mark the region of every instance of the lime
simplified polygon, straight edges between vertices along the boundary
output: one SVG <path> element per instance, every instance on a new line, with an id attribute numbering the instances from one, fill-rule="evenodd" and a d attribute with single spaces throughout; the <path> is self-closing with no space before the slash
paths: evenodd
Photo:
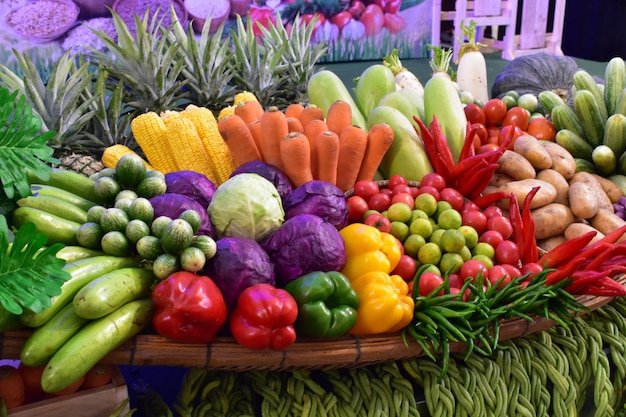
<path id="1" fill-rule="evenodd" d="M 462 225 L 462 226 L 458 228 L 458 231 L 462 233 L 465 238 L 465 243 L 470 249 L 474 247 L 478 242 L 479 238 L 479 236 L 477 232 L 472 226 L 466 225 Z"/>
<path id="2" fill-rule="evenodd" d="M 437 218 L 437 223 L 440 228 L 447 229 L 457 229 L 462 226 L 462 215 L 457 211 L 453 209 L 449 209 L 441 212 L 440 213 Z"/>
<path id="3" fill-rule="evenodd" d="M 464 260 L 460 254 L 456 253 L 444 253 L 441 258 L 439 264 L 439 268 L 443 271 L 449 273 L 457 273 L 460 269 L 464 262 Z"/>
<path id="4" fill-rule="evenodd" d="M 437 265 L 433 264 L 429 264 L 424 268 L 423 272 L 431 272 L 436 274 L 440 276 L 442 276 L 441 270 L 440 269 Z"/>
<path id="5" fill-rule="evenodd" d="M 424 193 L 417 196 L 415 200 L 415 205 L 414 209 L 423 210 L 428 216 L 432 216 L 435 212 L 437 208 L 437 200 L 432 194 Z"/>
<path id="6" fill-rule="evenodd" d="M 419 218 L 428 219 L 429 217 L 429 215 L 425 212 L 423 210 L 417 209 L 413 209 L 411 215 L 411 217 L 408 223 L 410 224 L 414 220 Z"/>
<path id="7" fill-rule="evenodd" d="M 464 261 L 466 261 L 472 258 L 472 254 L 470 248 L 469 250 L 468 246 L 464 246 L 458 253 L 460 254 Z"/>
<path id="8" fill-rule="evenodd" d="M 387 216 L 391 222 L 398 221 L 403 223 L 407 223 L 411 219 L 412 213 L 411 207 L 404 203 L 394 203 L 388 208 L 387 212 Z"/>
<path id="9" fill-rule="evenodd" d="M 488 269 L 491 269 L 492 268 L 494 264 L 492 259 L 486 256 L 481 254 L 476 254 L 478 255 L 473 255 L 472 258 L 473 259 L 481 261 Z"/>
<path id="10" fill-rule="evenodd" d="M 432 216 L 436 219 L 438 218 L 441 213 L 448 210 L 453 209 L 452 205 L 448 202 L 443 200 L 437 202 L 437 207 L 433 215 Z"/>
<path id="11" fill-rule="evenodd" d="M 400 242 L 404 242 L 409 235 L 410 234 L 409 227 L 407 224 L 401 221 L 391 221 L 391 228 L 389 233 L 397 238 Z"/>
<path id="12" fill-rule="evenodd" d="M 438 244 L 436 245 L 440 245 L 441 238 L 442 234 L 447 230 L 445 229 L 436 229 L 431 233 L 429 241 Z"/>
<path id="13" fill-rule="evenodd" d="M 465 237 L 459 230 L 455 229 L 446 229 L 441 235 L 439 244 L 442 250 L 446 252 L 455 253 L 459 253 L 465 246 Z"/>
<path id="14" fill-rule="evenodd" d="M 418 254 L 418 260 L 423 264 L 431 264 L 438 265 L 442 257 L 442 253 L 440 248 L 436 243 L 428 242 L 419 249 Z"/>
<path id="15" fill-rule="evenodd" d="M 409 230 L 410 234 L 418 234 L 422 236 L 427 240 L 433 232 L 433 227 L 429 219 L 423 219 L 419 218 L 410 223 Z"/>
<path id="16" fill-rule="evenodd" d="M 472 255 L 483 255 L 489 258 L 490 259 L 494 259 L 495 255 L 495 249 L 489 244 L 485 242 L 479 242 L 471 249 Z"/>
<path id="17" fill-rule="evenodd" d="M 410 234 L 403 243 L 406 255 L 410 256 L 413 258 L 417 259 L 418 251 L 426 242 L 425 238 L 419 234 Z"/>

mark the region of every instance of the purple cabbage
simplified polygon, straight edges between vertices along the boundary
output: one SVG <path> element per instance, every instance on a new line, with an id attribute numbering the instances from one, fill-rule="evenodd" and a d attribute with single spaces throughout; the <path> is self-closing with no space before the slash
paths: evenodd
<path id="1" fill-rule="evenodd" d="M 192 209 L 198 212 L 202 218 L 202 222 L 197 234 L 202 235 L 206 235 L 215 238 L 215 232 L 209 218 L 206 208 L 192 198 L 181 194 L 167 192 L 167 193 L 151 197 L 150 201 L 154 209 L 154 218 L 161 216 L 167 216 L 173 219 L 178 218 L 185 210 Z"/>
<path id="2" fill-rule="evenodd" d="M 165 179 L 168 193 L 175 193 L 184 195 L 198 201 L 203 207 L 207 208 L 217 187 L 211 180 L 204 175 L 194 171 L 184 170 L 170 172 L 165 175 Z"/>
<path id="3" fill-rule="evenodd" d="M 283 198 L 292 191 L 293 185 L 287 176 L 277 167 L 260 160 L 255 160 L 243 164 L 237 168 L 231 173 L 230 177 L 242 173 L 255 173 L 263 177 L 272 183 L 276 188 L 281 198 Z"/>
<path id="4" fill-rule="evenodd" d="M 334 226 L 339 230 L 348 225 L 348 209 L 347 200 L 342 190 L 333 184 L 319 180 L 313 180 L 303 184 L 296 188 L 283 199 L 283 208 L 285 212 L 285 218 L 288 219 L 300 214 L 312 214 L 320 217 Z"/>
<path id="5" fill-rule="evenodd" d="M 202 271 L 202 275 L 206 275 L 212 279 L 220 290 L 230 311 L 236 307 L 239 295 L 247 288 L 258 283 L 264 283 L 275 285 L 274 267 L 268 255 L 258 243 L 252 239 L 236 237 L 226 237 L 216 241 L 217 249 L 215 256 L 208 260 Z"/>
<path id="6" fill-rule="evenodd" d="M 344 241 L 338 230 L 330 223 L 318 216 L 310 214 L 299 214 L 285 221 L 282 226 L 261 242 L 261 246 L 265 249 L 274 265 L 277 283 L 281 287 L 301 276 L 314 271 L 338 271 L 342 269 L 346 261 L 345 246 Z"/>

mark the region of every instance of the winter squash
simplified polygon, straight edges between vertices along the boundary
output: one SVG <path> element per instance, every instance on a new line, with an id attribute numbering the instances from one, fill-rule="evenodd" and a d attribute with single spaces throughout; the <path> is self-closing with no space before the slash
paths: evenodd
<path id="1" fill-rule="evenodd" d="M 556 56 L 543 52 L 527 55 L 523 55 L 514 59 L 498 74 L 493 83 L 491 91 L 491 97 L 501 97 L 511 90 L 515 91 L 520 95 L 527 93 L 537 95 L 543 91 L 550 90 L 556 93 L 568 102 L 573 80 L 573 75 L 579 68 L 575 60 L 567 56 Z"/>

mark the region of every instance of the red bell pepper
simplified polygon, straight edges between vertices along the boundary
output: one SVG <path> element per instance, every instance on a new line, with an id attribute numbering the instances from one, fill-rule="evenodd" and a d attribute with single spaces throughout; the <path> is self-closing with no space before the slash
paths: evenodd
<path id="1" fill-rule="evenodd" d="M 199 344 L 206 344 L 212 341 L 218 332 L 224 325 L 227 319 L 227 308 L 222 293 L 211 278 L 184 271 L 180 271 L 172 274 L 154 287 L 152 294 L 152 298 L 155 310 L 152 321 L 154 329 L 162 336 L 182 343 Z"/>
<path id="2" fill-rule="evenodd" d="M 298 306 L 296 301 L 286 290 L 275 287 L 269 284 L 256 284 L 245 289 L 239 296 L 237 306 L 231 314 L 229 325 L 231 333 L 238 343 L 251 349 L 260 350 L 269 348 L 273 350 L 284 350 L 295 342 L 296 334 L 293 325 L 297 318 L 298 312 Z"/>

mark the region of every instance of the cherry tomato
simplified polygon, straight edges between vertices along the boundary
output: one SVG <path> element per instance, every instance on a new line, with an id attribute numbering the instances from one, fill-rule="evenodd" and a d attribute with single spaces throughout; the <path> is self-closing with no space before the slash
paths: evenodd
<path id="1" fill-rule="evenodd" d="M 542 140 L 555 141 L 556 130 L 552 122 L 545 118 L 539 117 L 540 118 L 535 118 L 530 121 L 526 129 L 527 133 L 533 136 L 538 140 Z"/>
<path id="2" fill-rule="evenodd" d="M 508 149 L 513 151 L 514 144 L 516 139 L 520 136 L 524 134 L 523 130 L 517 126 L 513 124 L 509 125 L 503 126 L 500 132 L 498 139 L 498 145 L 503 145 L 508 138 L 511 134 L 511 130 L 513 137 L 507 148 Z"/>
<path id="3" fill-rule="evenodd" d="M 498 285 L 498 288 L 502 287 L 502 286 L 511 281 L 511 277 L 508 272 L 507 268 L 502 265 L 494 265 L 489 271 L 488 275 L 488 279 L 492 285 Z"/>
<path id="4" fill-rule="evenodd" d="M 494 230 L 499 231 L 504 239 L 508 239 L 512 236 L 513 232 L 513 228 L 510 219 L 506 217 L 502 216 L 497 216 L 493 215 L 495 216 L 488 217 L 487 224 L 487 230 Z"/>
<path id="5" fill-rule="evenodd" d="M 465 201 L 464 197 L 460 192 L 455 189 L 450 187 L 447 187 L 440 190 L 440 200 L 447 201 L 451 205 L 454 210 L 460 211 L 463 206 Z"/>
<path id="6" fill-rule="evenodd" d="M 369 209 L 367 202 L 363 197 L 357 195 L 353 195 L 347 199 L 348 214 L 348 218 L 349 222 L 359 222 L 363 220 L 364 215 Z"/>
<path id="7" fill-rule="evenodd" d="M 462 224 L 473 227 L 480 236 L 487 230 L 487 217 L 484 213 L 479 210 L 468 210 L 462 213 Z"/>
<path id="8" fill-rule="evenodd" d="M 528 280 L 534 278 L 537 274 L 542 272 L 543 268 L 540 264 L 532 262 L 530 262 L 522 265 L 521 270 L 520 270 L 523 275 L 529 274 Z"/>
<path id="9" fill-rule="evenodd" d="M 353 18 L 358 19 L 360 18 L 365 9 L 365 5 L 362 1 L 358 0 L 355 0 L 351 1 L 350 6 L 347 11 L 351 14 Z"/>
<path id="10" fill-rule="evenodd" d="M 384 27 L 388 30 L 393 34 L 397 34 L 406 28 L 406 22 L 404 18 L 399 14 L 384 12 Z"/>
<path id="11" fill-rule="evenodd" d="M 469 200 L 464 202 L 463 206 L 460 211 L 462 212 L 460 213 L 464 213 L 468 211 L 473 210 L 480 211 L 480 209 L 473 201 Z"/>
<path id="12" fill-rule="evenodd" d="M 415 186 L 411 186 L 410 189 L 410 193 L 413 197 L 413 198 L 417 197 L 419 188 Z"/>
<path id="13" fill-rule="evenodd" d="M 354 188 L 354 194 L 362 197 L 367 200 L 372 196 L 380 192 L 380 189 L 377 182 L 369 180 L 360 180 L 355 183 Z"/>
<path id="14" fill-rule="evenodd" d="M 407 184 L 396 184 L 392 189 L 392 196 L 393 196 L 400 193 L 411 193 L 411 187 Z"/>
<path id="15" fill-rule="evenodd" d="M 330 18 L 331 23 L 335 24 L 338 28 L 341 32 L 341 30 L 353 17 L 351 13 L 349 11 L 345 10 L 334 15 Z"/>
<path id="16" fill-rule="evenodd" d="M 375 4 L 368 4 L 365 8 L 359 20 L 365 25 L 366 33 L 367 36 L 372 36 L 379 32 L 383 28 L 384 24 L 384 15 L 383 11 L 379 5 Z"/>
<path id="17" fill-rule="evenodd" d="M 437 189 L 437 190 L 441 190 L 446 187 L 446 183 L 444 177 L 437 173 L 429 173 L 424 175 L 420 181 L 420 186 L 431 186 Z"/>
<path id="18" fill-rule="evenodd" d="M 408 180 L 404 177 L 403 176 L 398 174 L 394 174 L 388 179 L 387 186 L 389 189 L 393 189 L 396 185 L 400 184 L 404 184 L 406 185 L 408 184 Z"/>
<path id="19" fill-rule="evenodd" d="M 503 212 L 501 208 L 497 206 L 493 205 L 486 207 L 483 211 L 484 214 L 489 218 L 495 215 L 499 216 L 503 216 Z"/>
<path id="20" fill-rule="evenodd" d="M 412 280 L 417 270 L 417 261 L 409 255 L 403 254 L 400 258 L 399 262 L 391 273 L 393 275 L 398 275 L 402 277 L 406 281 Z"/>
<path id="21" fill-rule="evenodd" d="M 501 233 L 495 230 L 487 230 L 481 234 L 480 233 L 479 242 L 483 242 L 487 243 L 493 247 L 495 249 L 504 239 L 501 234 Z"/>
<path id="22" fill-rule="evenodd" d="M 393 195 L 391 200 L 391 204 L 399 203 L 403 203 L 410 207 L 412 211 L 415 207 L 415 198 L 411 195 L 410 191 L 405 193 L 400 193 Z"/>
<path id="23" fill-rule="evenodd" d="M 504 101 L 498 98 L 493 98 L 484 103 L 483 110 L 485 114 L 486 121 L 486 125 L 496 126 L 500 125 L 506 115 L 507 111 L 507 107 Z"/>
<path id="24" fill-rule="evenodd" d="M 366 217 L 363 222 L 367 225 L 372 226 L 378 229 L 382 232 L 389 233 L 391 229 L 391 223 L 389 219 L 385 216 L 379 213 L 373 213 Z"/>
<path id="25" fill-rule="evenodd" d="M 519 268 L 512 264 L 501 264 L 501 266 L 505 268 L 511 278 L 516 278 L 522 275 L 521 271 Z"/>
<path id="26" fill-rule="evenodd" d="M 502 122 L 502 126 L 514 125 L 518 127 L 522 130 L 526 130 L 530 121 L 530 112 L 526 109 L 522 107 L 516 106 L 508 110 Z"/>
<path id="27" fill-rule="evenodd" d="M 381 188 L 379 193 L 381 193 L 389 195 L 391 197 L 393 193 L 391 189 L 387 188 L 383 188 L 382 190 Z"/>
<path id="28" fill-rule="evenodd" d="M 433 272 L 428 271 L 421 274 L 418 281 L 419 289 L 419 296 L 427 296 L 432 292 L 444 282 L 443 278 L 439 275 Z M 443 288 L 439 294 L 443 296 Z"/>
<path id="29" fill-rule="evenodd" d="M 489 276 L 488 275 L 488 269 L 486 265 L 482 262 L 475 259 L 471 259 L 465 262 L 464 262 L 459 271 L 459 274 L 463 280 L 468 279 L 474 279 L 480 274 L 485 277 Z"/>
<path id="30" fill-rule="evenodd" d="M 386 211 L 389 207 L 391 203 L 391 198 L 390 194 L 380 192 L 370 197 L 367 201 L 368 207 L 379 212 Z"/>
<path id="31" fill-rule="evenodd" d="M 434 187 L 430 186 L 420 186 L 417 192 L 417 195 L 422 195 L 420 194 L 427 193 L 433 195 L 436 199 L 438 202 L 440 198 L 440 195 L 439 190 Z"/>
<path id="32" fill-rule="evenodd" d="M 461 288 L 464 283 L 464 281 L 460 274 L 456 273 L 450 273 L 448 276 L 448 281 L 451 288 Z"/>
<path id="33" fill-rule="evenodd" d="M 464 111 L 468 122 L 472 124 L 479 124 L 486 125 L 486 118 L 484 110 L 478 105 L 474 103 L 470 103 L 464 106 Z"/>
<path id="34" fill-rule="evenodd" d="M 510 240 L 504 240 L 495 247 L 495 259 L 497 263 L 502 264 L 510 264 L 514 265 L 519 263 L 520 259 L 520 251 L 518 245 L 514 242 Z"/>
<path id="35" fill-rule="evenodd" d="M 499 125 L 486 125 L 487 133 L 487 139 L 488 139 L 495 136 L 496 137 L 498 137 L 500 133 L 500 129 Z"/>
<path id="36" fill-rule="evenodd" d="M 376 4 L 381 7 L 382 10 L 386 13 L 390 14 L 394 14 L 398 13 L 402 3 L 402 0 L 375 0 L 375 4 Z"/>

